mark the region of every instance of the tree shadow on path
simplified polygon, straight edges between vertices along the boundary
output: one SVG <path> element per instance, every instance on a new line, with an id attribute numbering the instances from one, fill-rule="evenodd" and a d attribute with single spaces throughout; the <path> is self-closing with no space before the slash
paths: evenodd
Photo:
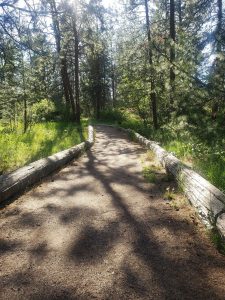
<path id="1" fill-rule="evenodd" d="M 139 220 L 131 211 L 129 206 L 121 195 L 112 188 L 110 176 L 105 176 L 95 165 L 96 158 L 93 153 L 89 150 L 88 155 L 89 160 L 86 166 L 92 174 L 104 187 L 107 193 L 111 195 L 111 200 L 114 206 L 120 214 L 122 222 L 126 222 L 134 233 L 134 238 L 132 242 L 133 250 L 135 254 L 147 267 L 150 273 L 154 272 L 154 277 L 158 284 L 162 292 L 165 299 L 223 299 L 217 289 L 208 283 L 207 275 L 210 274 L 210 269 L 217 267 L 221 270 L 225 265 L 224 260 L 220 260 L 220 256 L 211 258 L 209 253 L 205 253 L 202 257 L 194 257 L 195 264 L 193 264 L 193 259 L 188 255 L 182 255 L 182 258 L 178 259 L 174 256 L 167 255 L 161 244 L 158 242 L 158 238 L 153 231 L 155 225 L 153 220 L 150 224 L 151 226 L 144 221 Z M 140 284 L 142 273 L 140 269 L 135 276 L 140 278 L 134 279 L 128 268 L 123 268 L 128 282 L 132 281 L 132 285 L 139 291 L 139 295 L 143 289 L 143 296 L 144 298 L 147 290 L 149 296 L 151 293 L 151 286 L 146 286 L 142 288 Z M 176 222 L 168 224 L 175 234 L 179 226 L 178 219 Z M 196 235 L 193 239 L 197 245 L 201 242 Z M 124 290 L 127 290 L 126 282 L 124 282 Z M 162 226 L 167 227 L 167 223 L 164 222 Z M 157 216 L 160 218 L 160 209 Z M 183 233 L 178 231 L 179 235 Z M 188 226 L 187 230 L 191 230 Z"/>

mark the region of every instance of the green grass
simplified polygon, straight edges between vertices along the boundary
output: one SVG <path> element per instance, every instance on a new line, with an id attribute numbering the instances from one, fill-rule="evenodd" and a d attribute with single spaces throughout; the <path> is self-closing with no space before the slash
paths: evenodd
<path id="1" fill-rule="evenodd" d="M 166 192 L 164 194 L 164 199 L 168 200 L 170 201 L 175 199 L 176 198 L 176 194 L 175 193 L 174 188 L 167 187 L 166 190 Z"/>
<path id="2" fill-rule="evenodd" d="M 69 122 L 53 122 L 39 123 L 34 125 L 24 134 L 22 131 L 22 125 L 19 125 L 16 131 L 10 132 L 7 128 L 0 125 L 0 174 L 3 173 L 14 170 L 31 162 L 48 156 L 63 150 L 80 143 L 86 139 L 87 135 L 86 127 L 87 125 L 87 120 L 83 121 L 82 122 L 81 126 L 77 126 L 73 123 Z"/>
<path id="3" fill-rule="evenodd" d="M 213 184 L 223 191 L 225 191 L 225 164 L 224 151 L 222 147 L 217 147 L 198 142 L 193 139 L 192 143 L 182 140 L 170 141 L 161 144 L 166 148 L 166 150 L 175 154 L 179 158 L 188 164 L 190 164 L 194 170 L 195 170 L 208 180 Z"/>
<path id="4" fill-rule="evenodd" d="M 217 229 L 215 228 L 211 229 L 208 233 L 210 238 L 212 242 L 220 253 L 224 255 L 225 255 L 225 242 L 220 235 Z"/>
<path id="5" fill-rule="evenodd" d="M 153 169 L 149 167 L 144 167 L 143 170 L 143 175 L 146 180 L 150 183 L 156 183 L 157 179 L 156 175 L 154 171 L 155 170 L 151 170 Z"/>

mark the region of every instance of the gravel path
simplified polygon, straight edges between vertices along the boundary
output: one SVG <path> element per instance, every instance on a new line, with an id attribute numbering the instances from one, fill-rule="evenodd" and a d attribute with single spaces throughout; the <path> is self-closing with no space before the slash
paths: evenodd
<path id="1" fill-rule="evenodd" d="M 195 219 L 191 208 L 175 210 L 162 199 L 166 183 L 162 181 L 155 184 L 146 183 L 142 175 L 142 166 L 140 157 L 145 152 L 141 147 L 127 140 L 125 135 L 115 129 L 106 127 L 97 127 L 96 142 L 91 151 L 15 201 L 0 210 L 0 300 L 27 299 L 172 299 L 225 299 L 225 257 L 218 253 L 207 237 L 199 222 Z"/>

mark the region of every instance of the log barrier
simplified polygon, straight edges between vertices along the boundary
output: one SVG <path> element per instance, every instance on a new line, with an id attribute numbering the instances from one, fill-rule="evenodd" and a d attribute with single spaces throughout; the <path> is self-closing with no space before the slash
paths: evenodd
<path id="1" fill-rule="evenodd" d="M 13 196 L 26 190 L 26 188 L 34 184 L 54 171 L 62 167 L 70 161 L 82 154 L 86 150 L 92 146 L 94 142 L 94 130 L 92 126 L 88 126 L 88 139 L 84 142 L 70 148 L 57 153 L 46 158 L 41 159 L 36 161 L 15 171 L 8 174 L 2 175 L 0 177 L 0 202 L 7 200 Z"/>

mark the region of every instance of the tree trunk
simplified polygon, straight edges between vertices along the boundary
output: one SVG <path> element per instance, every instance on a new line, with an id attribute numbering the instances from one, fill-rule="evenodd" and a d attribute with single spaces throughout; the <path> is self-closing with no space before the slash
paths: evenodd
<path id="1" fill-rule="evenodd" d="M 22 53 L 22 73 L 23 89 L 23 110 L 24 108 L 23 113 L 23 123 L 24 127 L 23 130 L 25 134 L 26 132 L 28 127 L 27 104 L 27 97 L 26 90 L 25 75 L 24 58 L 23 51 Z"/>
<path id="2" fill-rule="evenodd" d="M 70 81 L 67 68 L 67 62 L 66 58 L 62 58 L 62 63 L 64 67 L 63 80 L 64 86 L 64 90 L 66 90 L 66 94 L 68 98 L 69 96 L 69 102 L 71 106 L 74 121 L 76 121 L 76 109 L 74 100 L 72 87 Z"/>
<path id="3" fill-rule="evenodd" d="M 100 103 L 99 99 L 97 99 L 96 104 L 96 117 L 98 121 L 100 118 Z"/>
<path id="4" fill-rule="evenodd" d="M 157 129 L 158 127 L 157 105 L 157 99 L 155 89 L 154 73 L 153 58 L 152 59 L 153 55 L 151 45 L 151 35 L 150 26 L 149 15 L 148 0 L 145 0 L 145 6 L 146 22 L 148 41 L 148 51 L 150 70 L 150 99 L 152 111 L 153 123 L 154 128 Z"/>
<path id="5" fill-rule="evenodd" d="M 99 60 L 99 54 L 96 59 L 97 60 L 96 63 L 96 70 L 97 70 L 96 74 L 98 79 L 97 78 L 97 83 L 95 87 L 96 89 L 96 117 L 99 121 L 100 117 L 100 113 L 102 98 L 101 100 L 102 96 L 102 92 L 101 77 L 100 72 L 101 72 L 100 68 L 101 68 Z"/>
<path id="6" fill-rule="evenodd" d="M 51 11 L 53 26 L 55 37 L 56 45 L 56 49 L 58 54 L 60 58 L 60 65 L 62 82 L 64 94 L 67 106 L 71 107 L 74 120 L 76 121 L 76 110 L 74 100 L 73 93 L 68 73 L 66 57 L 65 56 L 62 52 L 61 41 L 61 35 L 59 22 L 57 9 L 56 6 L 55 0 L 49 0 Z"/>
<path id="7" fill-rule="evenodd" d="M 218 15 L 217 28 L 216 38 L 217 48 L 217 53 L 220 53 L 222 49 L 222 20 L 223 16 L 222 7 L 222 0 L 218 0 L 218 12 L 217 17 Z"/>
<path id="8" fill-rule="evenodd" d="M 24 133 L 26 133 L 28 126 L 27 110 L 27 99 L 25 93 L 24 96 Z"/>
<path id="9" fill-rule="evenodd" d="M 115 107 L 116 97 L 116 93 L 115 88 L 116 90 L 115 77 L 115 66 L 116 65 L 112 64 L 112 105 L 113 109 Z"/>
<path id="10" fill-rule="evenodd" d="M 221 53 L 222 49 L 222 20 L 223 16 L 222 5 L 222 0 L 217 0 L 217 4 L 218 10 L 217 15 L 217 19 L 216 38 L 216 53 L 219 54 Z M 211 115 L 213 120 L 215 120 L 217 116 L 217 114 L 219 110 L 219 104 L 218 99 L 216 99 L 212 106 L 212 111 Z M 218 58 L 216 58 L 215 63 L 215 70 L 219 69 L 219 66 L 220 62 Z"/>
<path id="11" fill-rule="evenodd" d="M 80 93 L 79 72 L 79 41 L 77 29 L 76 22 L 76 15 L 74 16 L 73 25 L 75 49 L 75 97 L 76 115 L 76 121 L 79 125 L 80 123 Z"/>
<path id="12" fill-rule="evenodd" d="M 170 44 L 170 64 L 171 62 L 170 69 L 170 101 L 171 111 L 175 110 L 174 109 L 174 102 L 175 84 L 175 77 L 174 66 L 173 66 L 175 59 L 175 40 L 176 36 L 175 25 L 175 7 L 174 0 L 170 0 Z"/>
<path id="13" fill-rule="evenodd" d="M 61 66 L 61 75 L 63 87 L 64 95 L 66 102 L 66 103 L 68 107 L 71 106 L 70 100 L 70 96 L 67 83 L 67 69 L 66 60 L 65 58 L 61 58 L 60 60 Z"/>
<path id="14" fill-rule="evenodd" d="M 178 0 L 178 10 L 179 24 L 180 29 L 182 25 L 182 0 Z"/>

